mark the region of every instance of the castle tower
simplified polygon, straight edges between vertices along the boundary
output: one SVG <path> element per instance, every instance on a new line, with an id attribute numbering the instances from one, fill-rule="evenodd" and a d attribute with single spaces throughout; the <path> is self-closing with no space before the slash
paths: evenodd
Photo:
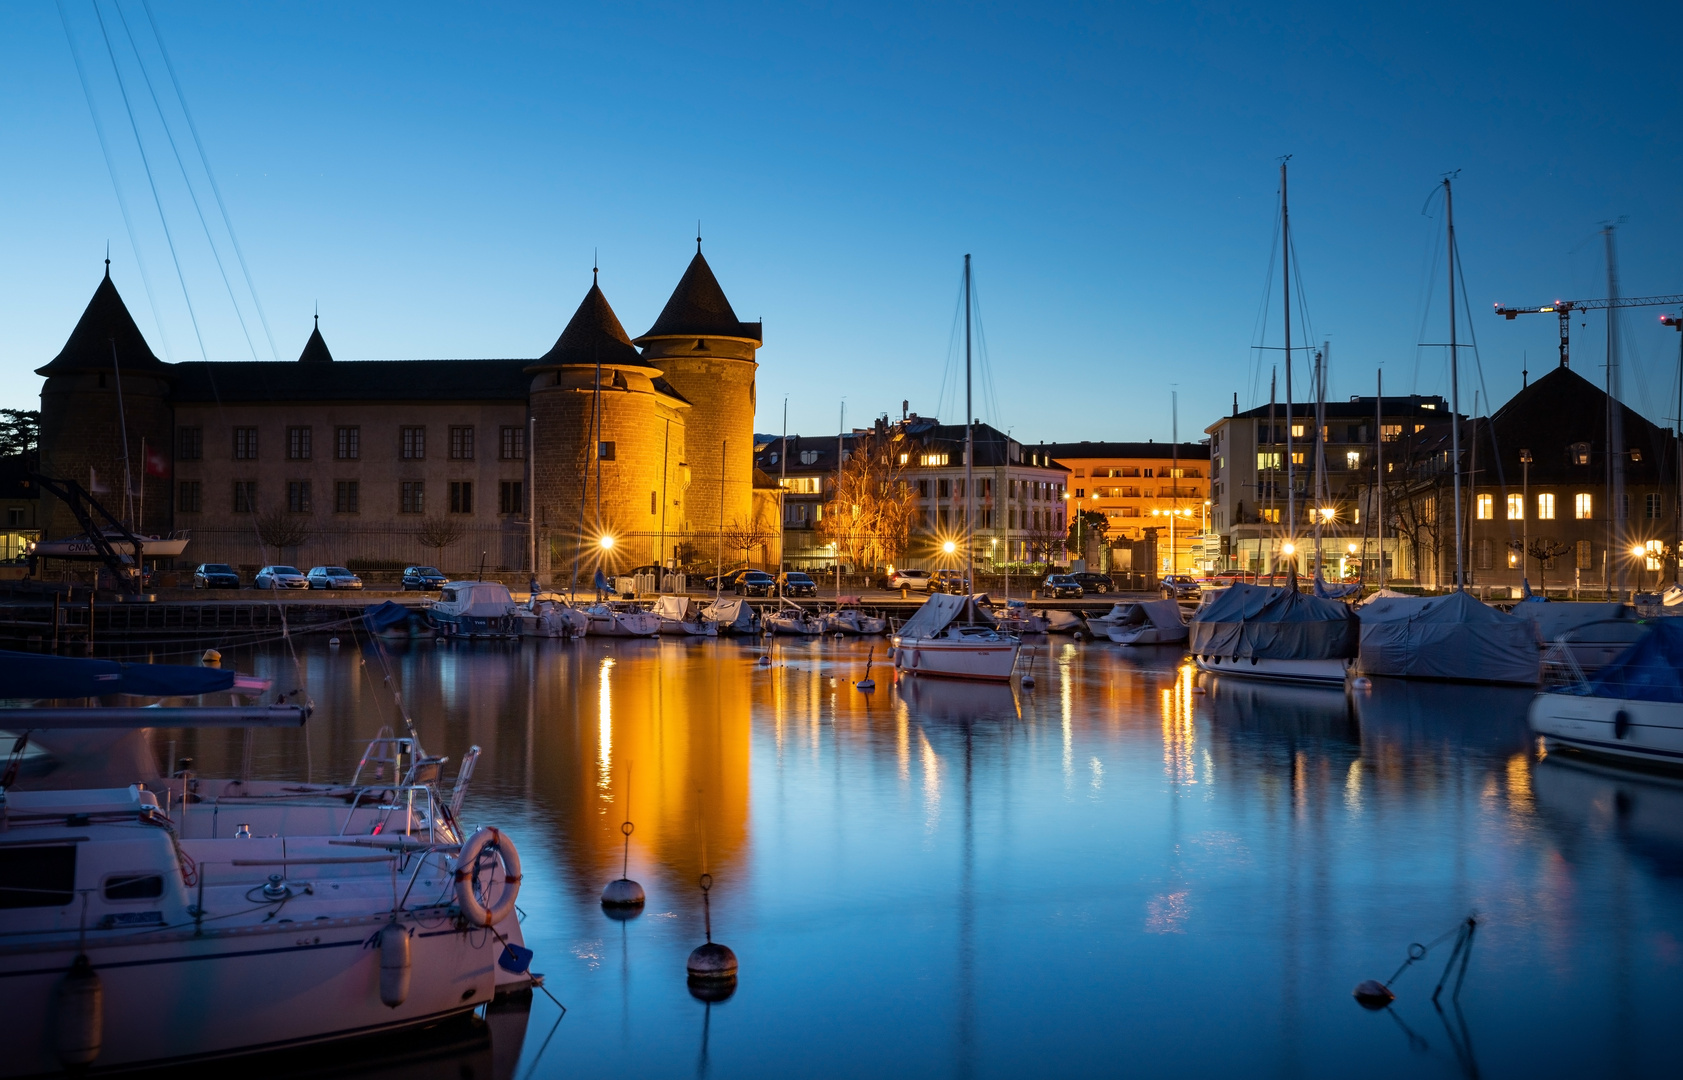
<path id="1" fill-rule="evenodd" d="M 644 363 L 595 281 L 552 349 L 525 370 L 531 375 L 530 406 L 534 423 L 533 447 L 534 509 L 552 534 L 551 563 L 555 582 L 570 580 L 575 560 L 586 585 L 599 565 L 607 572 L 648 563 L 664 563 L 680 540 L 685 501 L 683 468 L 688 403 L 664 381 L 659 370 Z"/>
<path id="2" fill-rule="evenodd" d="M 319 329 L 319 315 L 315 315 L 313 331 L 298 359 L 302 363 L 314 363 L 333 362 L 333 357 Z"/>
<path id="3" fill-rule="evenodd" d="M 107 261 L 105 275 L 59 355 L 35 372 L 46 378 L 41 391 L 41 467 L 44 475 L 90 485 L 90 471 L 103 491 L 94 495 L 113 515 L 124 519 L 126 506 L 131 509 L 129 520 L 148 532 L 167 530 L 173 516 L 169 476 L 147 476 L 146 455 L 160 455 L 165 462 L 173 459 L 171 411 L 167 399 L 173 374 L 152 352 L 112 282 Z M 57 499 L 45 498 L 41 511 L 45 537 L 57 538 L 79 531 L 75 518 Z M 135 498 L 124 502 L 125 433 L 127 472 Z"/>
<path id="4" fill-rule="evenodd" d="M 654 325 L 635 342 L 643 348 L 643 361 L 653 365 L 690 405 L 686 461 L 692 476 L 684 519 L 687 531 L 699 541 L 699 555 L 711 562 L 721 529 L 735 530 L 754 521 L 753 484 L 753 442 L 755 407 L 755 353 L 762 343 L 762 324 L 739 321 L 702 253 L 698 237 L 696 253 Z"/>

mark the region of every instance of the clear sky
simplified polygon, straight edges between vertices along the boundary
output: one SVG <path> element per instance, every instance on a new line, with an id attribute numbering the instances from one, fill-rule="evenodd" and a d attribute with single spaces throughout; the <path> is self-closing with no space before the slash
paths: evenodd
<path id="1" fill-rule="evenodd" d="M 1488 305 L 1606 295 L 1600 223 L 1625 219 L 1617 234 L 1623 294 L 1683 293 L 1683 59 L 1674 6 L 1260 4 L 1251 9 L 1188 4 L 885 5 L 150 3 L 222 193 L 281 359 L 297 357 L 319 302 L 324 334 L 338 358 L 539 356 L 552 343 L 589 285 L 592 252 L 600 251 L 603 288 L 633 336 L 649 327 L 689 259 L 700 218 L 708 256 L 741 318 L 766 320 L 756 430 L 777 432 L 786 395 L 792 432 L 834 432 L 843 397 L 850 425 L 901 407 L 961 421 L 950 361 L 962 254 L 972 252 L 989 359 L 976 413 L 1028 441 L 1169 438 L 1171 390 L 1178 387 L 1183 438 L 1239 403 L 1265 402 L 1279 325 L 1277 292 L 1263 333 L 1280 155 L 1291 153 L 1292 218 L 1313 339 L 1331 341 L 1330 396 L 1369 392 L 1381 364 L 1389 391 L 1447 392 L 1444 335 L 1441 203 L 1426 204 L 1439 175 L 1457 168 L 1456 218 L 1485 385 L 1498 402 L 1555 362 L 1553 317 L 1497 320 Z M 272 356 L 138 0 L 99 0 L 112 53 L 89 0 L 62 4 L 119 177 L 113 186 L 58 7 L 41 0 L 0 7 L 0 404 L 26 406 L 94 288 L 109 239 L 115 279 L 156 352 L 176 361 L 201 357 L 182 282 L 212 360 Z M 1673 416 L 1678 339 L 1645 308 L 1627 316 L 1627 399 L 1653 418 Z M 168 115 L 234 283 L 230 300 L 135 57 L 132 36 Z M 1606 323 L 1596 314 L 1576 334 L 1578 368 L 1600 380 Z M 116 54 L 182 269 L 178 275 L 111 60 Z"/>

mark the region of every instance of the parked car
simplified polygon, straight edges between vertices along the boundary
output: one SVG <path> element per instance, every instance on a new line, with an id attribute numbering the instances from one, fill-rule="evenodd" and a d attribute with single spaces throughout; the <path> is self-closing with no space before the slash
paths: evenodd
<path id="1" fill-rule="evenodd" d="M 448 578 L 437 569 L 430 566 L 409 566 L 403 571 L 401 586 L 404 591 L 427 591 L 440 589 L 448 583 Z"/>
<path id="2" fill-rule="evenodd" d="M 739 579 L 750 572 L 746 567 L 728 571 L 720 575 L 707 577 L 703 582 L 703 588 L 710 590 L 729 591 L 734 589 Z"/>
<path id="3" fill-rule="evenodd" d="M 905 587 L 927 590 L 932 576 L 931 571 L 920 569 L 899 569 L 890 573 L 886 581 L 886 589 L 897 590 Z"/>
<path id="4" fill-rule="evenodd" d="M 1080 584 L 1084 591 L 1102 595 L 1110 592 L 1115 589 L 1114 581 L 1109 575 L 1095 572 L 1082 572 L 1068 575 Z"/>
<path id="5" fill-rule="evenodd" d="M 928 581 L 926 588 L 929 593 L 942 592 L 957 594 L 966 594 L 970 591 L 968 579 L 959 571 L 947 569 L 935 571 Z"/>
<path id="6" fill-rule="evenodd" d="M 1053 574 L 1047 576 L 1042 584 L 1041 590 L 1044 597 L 1049 599 L 1068 598 L 1081 598 L 1084 594 L 1083 586 L 1073 575 Z"/>
<path id="7" fill-rule="evenodd" d="M 805 572 L 791 571 L 783 574 L 780 580 L 780 593 L 785 596 L 817 596 L 817 583 Z"/>
<path id="8" fill-rule="evenodd" d="M 240 580 L 238 575 L 229 564 L 201 564 L 194 570 L 193 581 L 193 588 L 198 589 L 227 588 L 234 589 L 240 588 Z"/>
<path id="9" fill-rule="evenodd" d="M 1167 599 L 1197 599 L 1200 594 L 1200 585 L 1196 579 L 1188 575 L 1167 575 L 1160 580 L 1160 594 Z"/>
<path id="10" fill-rule="evenodd" d="M 755 570 L 748 570 L 738 577 L 734 585 L 736 593 L 743 596 L 773 596 L 776 590 L 777 580 L 766 572 Z"/>
<path id="11" fill-rule="evenodd" d="M 262 567 L 258 572 L 254 582 L 255 589 L 309 589 L 308 579 L 295 567 L 283 565 L 270 565 Z"/>
<path id="12" fill-rule="evenodd" d="M 345 568 L 332 566 L 318 566 L 310 569 L 306 575 L 310 589 L 327 589 L 360 590 L 364 587 L 362 579 Z"/>

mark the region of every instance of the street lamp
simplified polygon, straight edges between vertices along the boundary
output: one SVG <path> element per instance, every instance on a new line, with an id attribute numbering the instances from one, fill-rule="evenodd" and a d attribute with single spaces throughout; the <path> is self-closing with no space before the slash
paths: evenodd
<path id="1" fill-rule="evenodd" d="M 950 556 L 956 552 L 956 546 L 955 542 L 951 540 L 947 540 L 942 545 L 942 552 Z"/>
<path id="2" fill-rule="evenodd" d="M 600 548 L 604 551 L 611 550 L 615 544 L 615 538 L 610 534 L 604 534 L 599 539 L 598 543 Z"/>

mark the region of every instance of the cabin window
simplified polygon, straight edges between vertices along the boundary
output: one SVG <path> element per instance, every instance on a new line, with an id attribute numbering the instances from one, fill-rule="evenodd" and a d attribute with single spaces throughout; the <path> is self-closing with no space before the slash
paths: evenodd
<path id="1" fill-rule="evenodd" d="M 0 909 L 40 907 L 56 907 L 68 905 L 74 897 L 76 846 L 60 844 L 0 848 Z"/>
<path id="2" fill-rule="evenodd" d="M 163 879 L 159 874 L 137 873 L 110 874 L 105 880 L 102 889 L 104 898 L 108 901 L 137 901 L 157 899 L 163 895 Z"/>

